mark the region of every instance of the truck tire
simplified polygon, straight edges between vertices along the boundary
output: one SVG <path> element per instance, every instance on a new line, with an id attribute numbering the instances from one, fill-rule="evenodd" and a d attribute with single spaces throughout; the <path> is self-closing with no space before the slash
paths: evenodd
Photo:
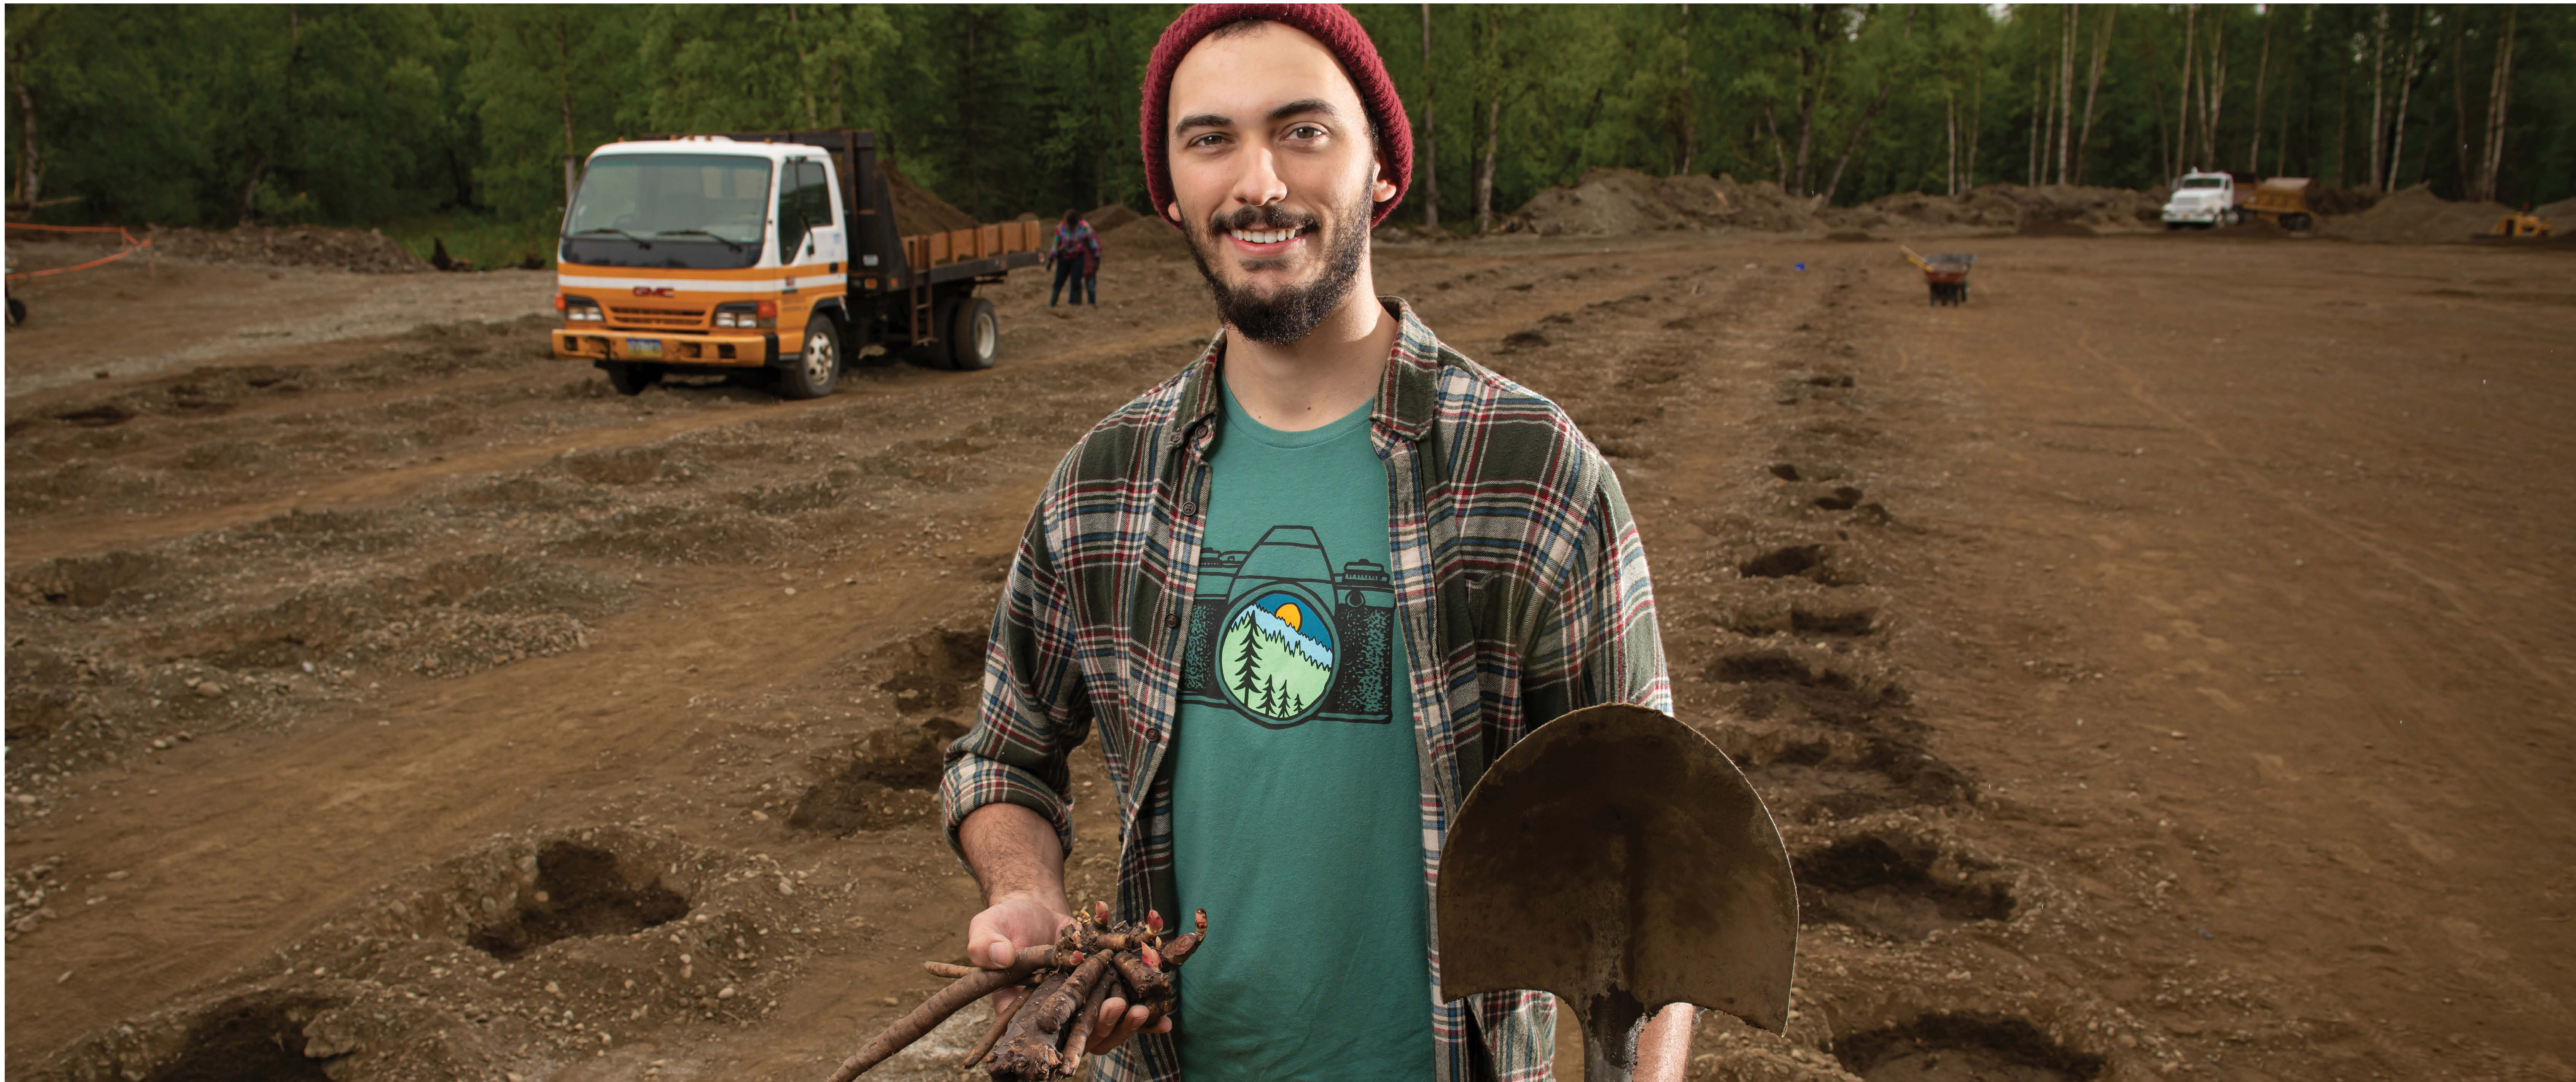
<path id="1" fill-rule="evenodd" d="M 793 399 L 814 399 L 829 396 L 835 388 L 842 369 L 842 336 L 838 322 L 829 312 L 815 312 L 808 320 L 801 341 L 800 357 L 795 364 L 779 371 L 778 386 L 782 396 Z"/>
<path id="2" fill-rule="evenodd" d="M 998 324 L 994 308 L 989 300 L 970 296 L 957 305 L 947 325 L 950 366 L 959 371 L 983 370 L 992 367 L 998 351 Z"/>
<path id="3" fill-rule="evenodd" d="M 2293 213 L 2283 216 L 2281 223 L 2285 229 L 2296 232 L 2304 232 L 2310 230 L 2313 226 L 2313 220 L 2307 213 Z"/>
<path id="4" fill-rule="evenodd" d="M 660 382 L 664 372 L 656 365 L 619 362 L 612 362 L 602 366 L 613 389 L 619 394 L 625 396 L 638 396 L 643 390 Z"/>

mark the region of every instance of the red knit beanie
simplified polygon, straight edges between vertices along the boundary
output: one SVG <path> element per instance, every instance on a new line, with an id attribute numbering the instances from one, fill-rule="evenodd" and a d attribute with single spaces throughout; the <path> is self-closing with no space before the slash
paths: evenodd
<path id="1" fill-rule="evenodd" d="M 1167 151 L 1168 91 L 1174 70 L 1188 52 L 1212 30 L 1243 20 L 1256 19 L 1291 26 L 1315 38 L 1335 57 L 1353 85 L 1376 133 L 1376 151 L 1383 157 L 1385 174 L 1397 190 L 1389 199 L 1376 203 L 1371 225 L 1381 223 L 1401 201 L 1409 185 L 1413 149 L 1406 112 L 1367 32 L 1347 10 L 1337 4 L 1201 4 L 1190 7 L 1164 31 L 1151 55 L 1143 84 L 1140 132 L 1148 187 L 1155 217 L 1177 226 L 1164 211 L 1175 201 Z"/>

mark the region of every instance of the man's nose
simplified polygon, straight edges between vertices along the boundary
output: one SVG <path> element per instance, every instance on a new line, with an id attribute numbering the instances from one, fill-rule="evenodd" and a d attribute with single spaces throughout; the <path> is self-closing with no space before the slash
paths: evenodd
<path id="1" fill-rule="evenodd" d="M 1265 146 L 1253 146 L 1240 156 L 1241 167 L 1230 195 L 1235 204 L 1246 206 L 1265 206 L 1283 200 L 1287 193 L 1284 181 L 1277 172 L 1275 151 Z"/>

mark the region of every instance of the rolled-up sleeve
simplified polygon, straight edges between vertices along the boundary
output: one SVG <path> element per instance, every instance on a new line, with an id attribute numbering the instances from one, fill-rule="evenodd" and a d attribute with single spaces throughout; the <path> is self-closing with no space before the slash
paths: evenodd
<path id="1" fill-rule="evenodd" d="M 1025 806 L 1049 820 L 1068 853 L 1074 841 L 1070 814 L 1068 756 L 1087 736 L 1093 712 L 1075 659 L 1074 638 L 1079 625 L 1072 595 L 1058 569 L 1048 534 L 1048 500 L 1042 498 L 1019 544 L 993 621 L 976 723 L 946 751 L 940 795 L 948 841 L 957 849 L 960 824 L 977 808 L 1000 801 Z M 1062 470 L 1047 491 L 1060 491 Z"/>
<path id="2" fill-rule="evenodd" d="M 1674 707 L 1644 548 L 1615 475 L 1604 463 L 1567 566 L 1561 589 L 1536 624 L 1539 640 L 1531 645 L 1530 679 L 1524 686 L 1524 721 L 1533 727 L 1573 709 L 1613 702 L 1646 706 L 1669 714 Z"/>

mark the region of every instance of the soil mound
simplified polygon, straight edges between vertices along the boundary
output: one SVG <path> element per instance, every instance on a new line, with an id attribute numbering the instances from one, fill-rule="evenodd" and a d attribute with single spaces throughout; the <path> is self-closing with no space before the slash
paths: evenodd
<path id="1" fill-rule="evenodd" d="M 880 158 L 880 171 L 888 183 L 899 234 L 907 236 L 973 228 L 979 224 L 973 216 L 949 204 L 903 175 L 893 163 Z"/>
<path id="2" fill-rule="evenodd" d="M 1187 243 L 1178 230 L 1167 222 L 1138 215 L 1134 219 L 1112 229 L 1100 230 L 1095 220 L 1104 259 L 1128 255 L 1171 258 L 1188 258 Z"/>
<path id="3" fill-rule="evenodd" d="M 2322 235 L 2358 242 L 2410 244 L 2463 243 L 2488 232 L 2510 209 L 2496 202 L 2451 202 L 2432 194 L 2427 185 L 2419 185 L 2385 196 L 2366 212 L 2324 219 L 2318 229 Z"/>
<path id="4" fill-rule="evenodd" d="M 2576 230 L 2576 197 L 2532 208 L 2532 212 L 2562 231 Z"/>
<path id="5" fill-rule="evenodd" d="M 1096 234 L 1103 234 L 1145 217 L 1125 204 L 1113 203 L 1095 209 L 1087 213 L 1084 218 L 1093 228 Z"/>
<path id="6" fill-rule="evenodd" d="M 210 263 L 242 263 L 274 266 L 319 267 L 359 273 L 411 273 L 431 270 L 430 265 L 374 230 L 309 226 L 287 227 L 247 226 L 228 231 L 213 232 L 184 227 L 151 230 L 149 236 L 159 255 Z"/>
<path id="7" fill-rule="evenodd" d="M 2311 185 L 2306 192 L 2307 203 L 2311 212 L 2319 216 L 2358 214 L 2372 208 L 2381 199 L 2381 193 L 2361 188 L 2323 188 Z"/>
<path id="8" fill-rule="evenodd" d="M 1593 168 L 1573 184 L 1544 190 L 1502 222 L 1501 231 L 1559 235 L 1618 235 L 1680 229 L 1738 228 L 1782 232 L 1806 232 L 1820 227 L 1809 200 L 1789 196 L 1773 181 L 1742 184 L 1727 174 L 1657 177 L 1625 168 Z"/>
<path id="9" fill-rule="evenodd" d="M 1990 185 L 1956 196 L 1899 192 L 1853 208 L 1815 208 L 1812 200 L 1791 196 L 1773 182 L 1740 183 L 1729 175 L 1656 177 L 1632 170 L 1607 168 L 1588 171 L 1576 184 L 1545 190 L 1505 221 L 1504 229 L 1551 235 L 1622 235 L 1662 230 L 1728 228 L 1776 232 L 1865 232 L 1872 229 L 2057 230 L 2033 235 L 2088 236 L 2103 232 L 2136 230 L 2153 221 L 2166 193 L 2101 187 Z"/>
<path id="10" fill-rule="evenodd" d="M 2160 190 L 2140 191 L 2116 188 L 2058 185 L 2031 187 L 1995 183 L 1955 196 L 1921 193 L 1896 193 L 1857 207 L 1825 211 L 1826 220 L 1839 226 L 1862 228 L 1950 228 L 1974 230 L 2008 230 L 2032 236 L 2093 236 L 2102 232 L 2134 230 L 2155 220 L 2166 193 Z"/>

